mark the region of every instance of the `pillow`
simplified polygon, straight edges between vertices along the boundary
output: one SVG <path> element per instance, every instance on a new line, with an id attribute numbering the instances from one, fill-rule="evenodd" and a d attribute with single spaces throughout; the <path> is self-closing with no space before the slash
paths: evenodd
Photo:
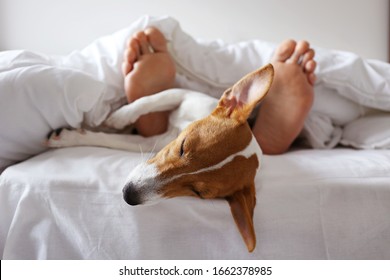
<path id="1" fill-rule="evenodd" d="M 361 149 L 386 149 L 390 148 L 390 114 L 382 113 L 378 113 L 378 114 L 366 116 L 358 119 L 352 122 L 345 126 L 343 133 L 342 138 L 340 142 L 343 145 L 350 146 Z"/>

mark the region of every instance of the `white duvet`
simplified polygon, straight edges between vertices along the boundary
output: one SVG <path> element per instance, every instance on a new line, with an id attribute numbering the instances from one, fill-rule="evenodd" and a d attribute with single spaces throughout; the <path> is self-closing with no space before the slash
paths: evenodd
<path id="1" fill-rule="evenodd" d="M 24 51 L 12 51 L 0 53 L 0 134 L 0 170 L 6 166 L 44 151 L 42 140 L 51 130 L 66 126 L 79 127 L 83 121 L 91 126 L 99 125 L 112 110 L 124 102 L 123 78 L 120 70 L 126 40 L 135 32 L 149 26 L 157 26 L 170 42 L 170 51 L 175 60 L 178 71 L 176 86 L 201 92 L 216 97 L 247 73 L 269 62 L 275 46 L 269 43 L 257 40 L 233 44 L 226 44 L 220 41 L 204 42 L 198 41 L 182 31 L 177 21 L 168 17 L 159 18 L 143 17 L 127 28 L 111 35 L 99 39 L 80 51 L 75 51 L 66 56 L 56 57 Z M 359 148 L 390 148 L 390 132 L 389 121 L 381 115 L 377 118 L 377 110 L 388 112 L 390 108 L 390 64 L 374 60 L 364 60 L 351 53 L 316 48 L 318 67 L 317 72 L 318 80 L 315 86 L 315 104 L 306 122 L 303 134 L 313 148 L 331 148 L 341 143 Z M 365 121 L 355 122 L 368 114 L 375 118 L 376 130 Z M 367 127 L 372 129 L 366 133 Z"/>
<path id="2" fill-rule="evenodd" d="M 365 150 L 359 151 L 346 149 L 293 151 L 281 156 L 265 156 L 263 168 L 256 179 L 258 203 L 255 212 L 255 225 L 259 243 L 253 255 L 247 253 L 224 201 L 205 201 L 188 198 L 172 199 L 151 207 L 129 207 L 122 199 L 122 184 L 130 170 L 141 161 L 141 154 L 98 148 L 71 148 L 47 151 L 42 144 L 46 134 L 56 128 L 66 126 L 79 127 L 83 122 L 92 126 L 100 124 L 112 110 L 124 103 L 123 80 L 120 69 L 125 41 L 132 33 L 151 25 L 159 27 L 170 42 L 170 50 L 178 69 L 177 86 L 202 92 L 216 97 L 246 73 L 268 62 L 274 51 L 274 45 L 257 40 L 229 45 L 219 41 L 203 42 L 195 40 L 181 30 L 179 25 L 174 19 L 144 17 L 127 28 L 112 35 L 99 39 L 86 48 L 63 57 L 55 57 L 24 51 L 0 52 L 0 170 L 18 161 L 24 161 L 6 169 L 0 176 L 0 250 L 3 259 L 22 258 L 130 259 L 171 258 L 276 258 L 360 258 L 377 259 L 390 258 L 390 177 L 390 153 L 386 150 Z M 306 122 L 303 134 L 314 148 L 332 148 L 339 144 L 368 149 L 385 149 L 390 147 L 390 68 L 388 64 L 372 60 L 363 60 L 356 55 L 344 52 L 316 49 L 318 64 L 314 106 Z"/>

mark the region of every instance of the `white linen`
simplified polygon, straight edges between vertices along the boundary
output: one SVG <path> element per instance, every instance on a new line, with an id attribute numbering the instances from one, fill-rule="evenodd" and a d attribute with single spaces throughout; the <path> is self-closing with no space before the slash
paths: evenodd
<path id="1" fill-rule="evenodd" d="M 53 130 L 62 127 L 80 127 L 83 122 L 93 126 L 100 124 L 110 112 L 113 104 L 120 100 L 123 95 L 118 95 L 116 89 L 92 77 L 89 73 L 65 67 L 55 66 L 52 60 L 45 56 L 23 51 L 10 51 L 0 54 L 0 95 L 0 170 L 6 166 L 44 151 L 47 149 L 43 144 L 46 135 Z"/>
<path id="2" fill-rule="evenodd" d="M 195 40 L 183 31 L 177 21 L 168 17 L 155 18 L 145 16 L 127 28 L 97 40 L 82 50 L 73 52 L 66 56 L 50 56 L 24 51 L 0 52 L 0 170 L 15 162 L 20 161 L 45 150 L 41 143 L 47 133 L 51 130 L 64 126 L 79 127 L 83 121 L 90 126 L 99 125 L 112 109 L 123 103 L 124 99 L 123 78 L 120 70 L 126 40 L 137 31 L 149 26 L 157 26 L 170 42 L 169 48 L 179 70 L 175 85 L 219 97 L 223 91 L 247 73 L 269 62 L 274 51 L 275 45 L 257 40 L 232 44 L 227 44 L 221 41 L 203 42 Z M 390 111 L 390 67 L 386 63 L 370 60 L 363 60 L 354 54 L 337 51 L 316 49 L 318 65 L 318 80 L 315 87 L 315 103 L 305 125 L 304 134 L 314 148 L 331 148 L 341 142 L 343 126 L 364 115 L 368 108 Z M 380 143 L 376 143 L 376 147 L 381 148 Z"/>
<path id="3" fill-rule="evenodd" d="M 92 147 L 77 147 L 49 151 L 6 169 L 0 178 L 0 256 L 4 259 L 259 259 L 390 259 L 390 247 L 390 151 L 336 149 L 332 150 L 307 150 L 295 151 L 279 156 L 265 156 L 263 168 L 256 178 L 257 200 L 254 217 L 255 228 L 257 235 L 257 247 L 252 254 L 248 253 L 231 216 L 228 204 L 223 200 L 202 200 L 194 198 L 179 198 L 169 199 L 153 206 L 129 206 L 123 201 L 121 190 L 124 180 L 129 172 L 142 158 L 142 154 Z"/>
<path id="4" fill-rule="evenodd" d="M 382 113 L 376 113 L 374 114 L 370 114 L 363 118 L 360 118 L 346 125 L 343 131 L 343 136 L 341 142 L 341 144 L 358 148 L 367 149 L 390 149 L 390 123 L 388 114 Z"/>
<path id="5" fill-rule="evenodd" d="M 154 206 L 144 207 L 129 207 L 122 199 L 122 185 L 130 171 L 139 162 L 142 155 L 128 152 L 98 148 L 69 148 L 48 151 L 6 169 L 0 176 L 0 251 L 3 259 L 57 258 L 74 259 L 195 259 L 243 259 L 247 258 L 266 259 L 388 259 L 390 250 L 389 188 L 390 151 L 357 151 L 344 149 L 295 151 L 281 156 L 264 157 L 264 166 L 256 180 L 258 202 L 255 211 L 255 224 L 258 243 L 254 254 L 248 254 L 231 216 L 227 203 L 218 200 L 208 201 L 186 198 L 171 199 Z M 92 126 L 100 124 L 110 111 L 123 103 L 123 80 L 120 69 L 126 39 L 136 31 L 151 25 L 159 27 L 170 42 L 169 48 L 178 67 L 177 85 L 216 96 L 246 73 L 268 62 L 274 50 L 274 45 L 257 40 L 229 45 L 220 41 L 208 42 L 197 41 L 182 31 L 174 19 L 144 17 L 129 27 L 112 35 L 99 39 L 81 51 L 76 51 L 64 57 L 49 57 L 25 51 L 3 52 L 0 57 L 0 169 L 43 151 L 41 143 L 48 131 L 63 126 L 80 126 L 83 122 Z M 390 68 L 388 64 L 375 61 L 365 61 L 350 53 L 318 49 L 318 79 L 314 106 L 305 125 L 305 134 L 313 147 L 331 148 L 351 137 L 355 140 L 354 146 L 364 148 L 367 141 L 376 148 L 383 148 L 385 132 L 366 129 L 370 122 L 353 123 L 372 109 L 388 111 L 390 107 L 389 90 Z"/>

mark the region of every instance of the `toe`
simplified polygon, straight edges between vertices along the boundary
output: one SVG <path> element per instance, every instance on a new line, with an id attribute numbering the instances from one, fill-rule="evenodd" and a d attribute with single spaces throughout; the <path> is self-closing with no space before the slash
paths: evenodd
<path id="1" fill-rule="evenodd" d="M 127 48 L 124 53 L 124 60 L 126 61 L 133 62 L 138 59 L 139 56 L 141 55 L 140 44 L 136 37 L 134 36 L 128 40 L 126 44 L 126 48 Z M 132 56 L 134 55 L 135 57 L 131 57 L 129 56 L 130 52 L 132 52 Z M 132 58 L 134 59 L 131 59 Z M 132 61 L 129 61 L 130 60 Z"/>
<path id="2" fill-rule="evenodd" d="M 140 55 L 140 49 L 138 41 L 135 39 L 131 39 L 128 43 L 128 48 L 125 50 L 123 59 L 122 68 L 122 72 L 125 77 L 133 68 L 133 65 L 139 57 Z"/>
<path id="3" fill-rule="evenodd" d="M 136 38 L 132 38 L 130 39 L 129 39 L 126 45 L 127 47 L 125 51 L 124 52 L 124 58 L 123 56 L 124 61 L 126 61 L 130 63 L 134 63 L 138 58 L 140 55 L 140 46 L 138 41 Z"/>
<path id="4" fill-rule="evenodd" d="M 125 76 L 129 73 L 130 73 L 133 68 L 133 64 L 131 64 L 127 62 L 123 62 L 121 68 L 122 68 L 122 72 L 123 76 Z"/>
<path id="5" fill-rule="evenodd" d="M 131 67 L 129 63 L 125 62 L 122 62 L 122 63 L 121 67 L 123 76 L 125 76 L 130 72 L 132 67 Z"/>
<path id="6" fill-rule="evenodd" d="M 308 80 L 311 85 L 314 86 L 314 85 L 316 81 L 317 77 L 314 73 L 310 73 L 308 76 Z"/>
<path id="7" fill-rule="evenodd" d="M 315 72 L 314 74 L 316 67 L 316 61 L 312 60 L 309 60 L 305 65 L 305 72 L 307 73 L 307 77 L 308 81 L 311 85 L 314 85 L 316 81 L 317 78 Z"/>
<path id="8" fill-rule="evenodd" d="M 316 61 L 312 60 L 309 60 L 308 62 L 304 64 L 304 69 L 306 73 L 313 73 L 315 71 L 317 63 L 316 65 Z"/>
<path id="9" fill-rule="evenodd" d="M 151 48 L 147 39 L 147 37 L 144 32 L 145 31 L 139 31 L 135 36 L 139 43 L 141 54 L 141 55 L 148 54 L 152 52 Z"/>
<path id="10" fill-rule="evenodd" d="M 156 28 L 152 27 L 150 27 L 145 30 L 145 31 L 148 41 L 150 45 L 155 52 L 166 52 L 167 50 L 167 42 L 164 36 L 161 31 Z"/>
<path id="11" fill-rule="evenodd" d="M 138 40 L 134 38 L 130 42 L 128 50 L 129 50 L 128 56 L 126 58 L 128 61 L 132 63 L 136 61 L 134 60 L 137 60 L 141 54 L 141 49 L 140 44 Z"/>
<path id="12" fill-rule="evenodd" d="M 295 64 L 299 64 L 303 58 L 303 56 L 310 48 L 310 46 L 308 42 L 306 41 L 299 41 L 296 46 L 294 52 L 288 60 L 287 62 Z"/>
<path id="13" fill-rule="evenodd" d="M 313 61 L 313 59 L 315 55 L 315 53 L 313 49 L 309 49 L 303 56 L 301 65 L 302 65 L 303 68 L 307 71 L 308 71 L 307 65 L 309 61 Z M 310 72 L 312 72 L 311 70 Z"/>
<path id="14" fill-rule="evenodd" d="M 285 62 L 286 60 L 290 58 L 294 51 L 296 46 L 296 42 L 295 41 L 290 39 L 291 40 L 287 40 L 281 43 L 276 50 L 273 59 L 273 61 L 281 62 Z"/>

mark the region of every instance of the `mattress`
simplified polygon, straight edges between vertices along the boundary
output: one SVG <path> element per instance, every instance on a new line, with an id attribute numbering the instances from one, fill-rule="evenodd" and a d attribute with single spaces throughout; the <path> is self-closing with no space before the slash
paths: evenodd
<path id="1" fill-rule="evenodd" d="M 158 204 L 149 206 L 128 206 L 122 198 L 122 186 L 129 172 L 137 164 L 147 159 L 150 155 L 95 147 L 75 147 L 48 151 L 5 169 L 0 178 L 0 254 L 3 259 L 390 259 L 390 150 L 357 150 L 341 148 L 330 150 L 294 150 L 279 156 L 264 156 L 263 165 L 256 177 L 257 204 L 254 215 L 254 223 L 257 236 L 257 247 L 253 253 L 248 253 L 232 218 L 228 204 L 223 200 L 204 200 L 187 197 L 168 199 Z"/>

